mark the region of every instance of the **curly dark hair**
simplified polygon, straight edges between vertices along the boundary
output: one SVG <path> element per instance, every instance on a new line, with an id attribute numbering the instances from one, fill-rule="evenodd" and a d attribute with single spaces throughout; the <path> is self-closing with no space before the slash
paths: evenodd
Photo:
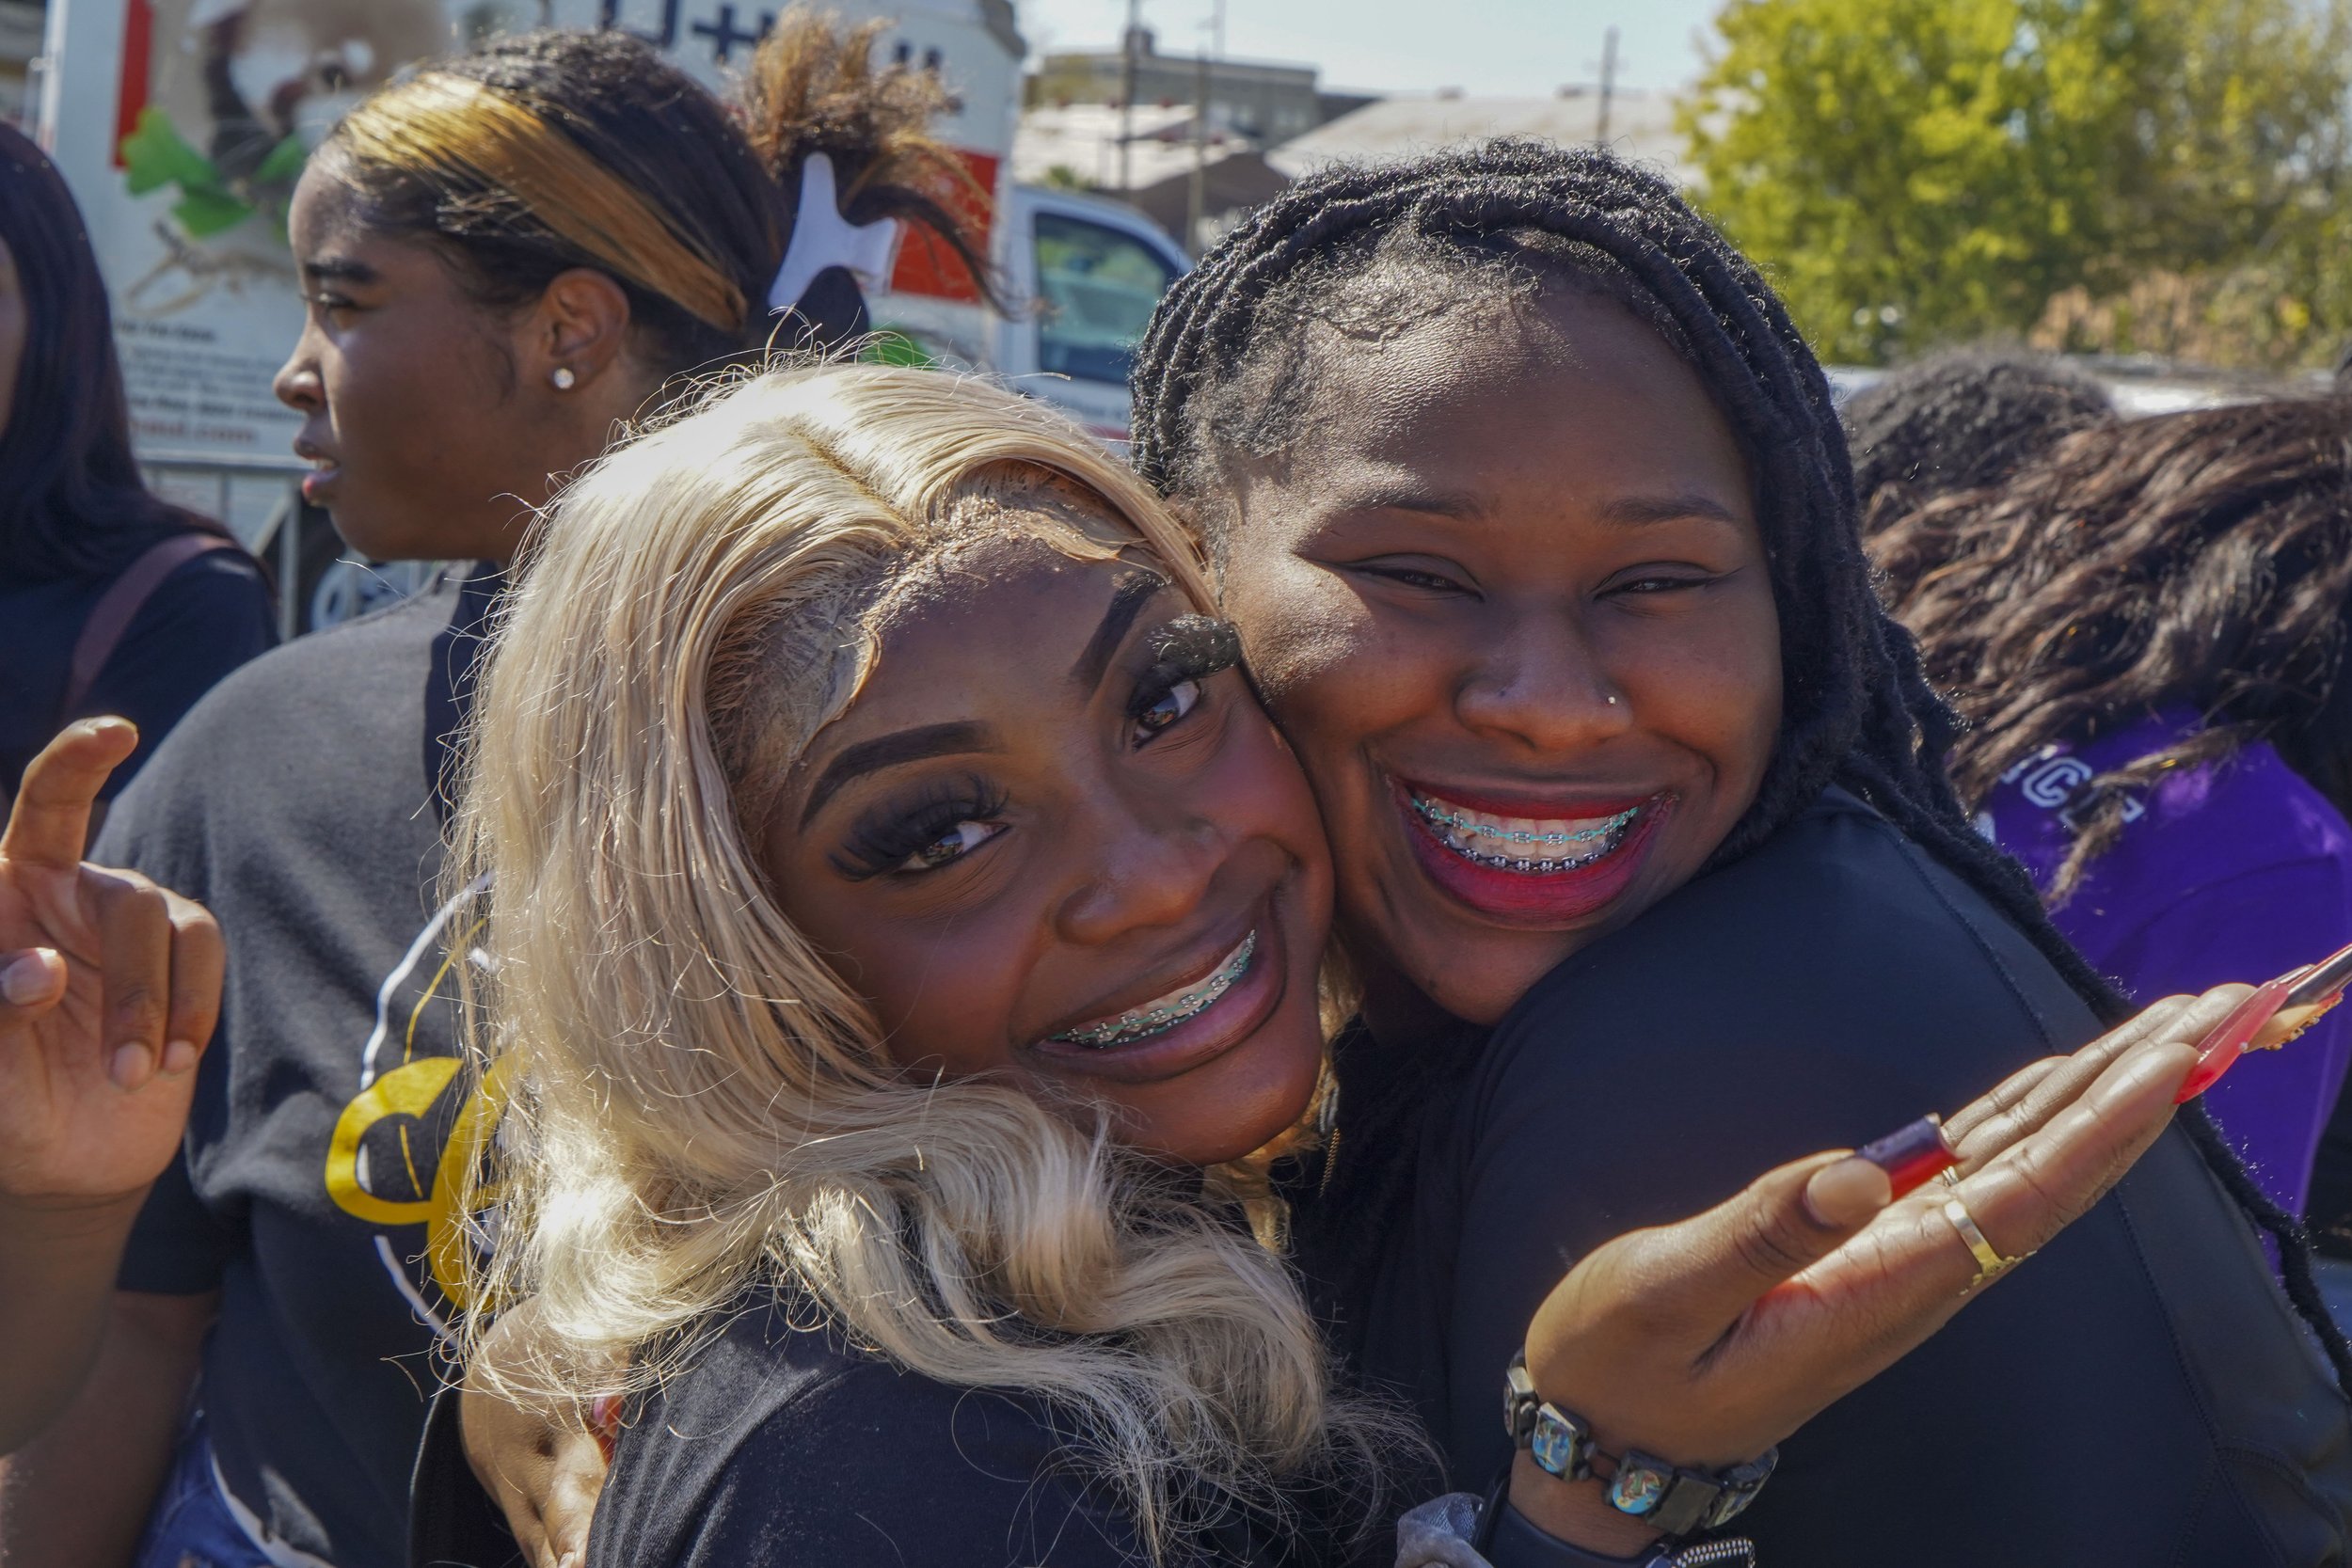
<path id="1" fill-rule="evenodd" d="M 789 240 L 803 163 L 820 151 L 834 163 L 845 216 L 854 223 L 898 217 L 945 244 L 987 298 L 999 298 L 971 220 L 979 196 L 961 158 L 928 129 L 950 99 L 936 75 L 902 64 L 877 69 L 870 63 L 882 21 L 840 30 L 827 17 L 795 6 L 760 43 L 735 104 L 722 103 L 636 35 L 621 30 L 548 29 L 500 38 L 474 52 L 433 63 L 432 72 L 473 81 L 534 112 L 631 188 L 696 254 L 711 258 L 748 309 L 740 324 L 718 325 L 609 267 L 548 228 L 509 193 L 434 170 L 359 159 L 335 132 L 320 147 L 320 165 L 359 195 L 366 222 L 389 232 L 428 237 L 450 258 L 476 301 L 499 309 L 536 299 L 558 274 L 583 265 L 607 272 L 628 296 L 634 330 L 664 373 L 716 367 L 755 356 L 765 348 L 771 325 L 762 306 Z M 845 273 L 822 275 L 801 308 L 813 346 L 831 346 L 866 329 L 863 302 Z"/>
<path id="2" fill-rule="evenodd" d="M 2199 732 L 2089 782 L 2072 814 L 2076 834 L 2050 894 L 2058 902 L 2075 888 L 2087 864 L 2116 841 L 2131 800 L 2167 771 L 2222 759 L 2248 740 L 2263 739 L 2342 809 L 2352 808 L 2352 684 L 2339 681 L 2352 594 L 2352 399 L 2332 396 L 2260 402 L 2103 425 L 2068 437 L 2004 483 L 1941 498 L 1904 516 L 1872 541 L 1897 613 L 1920 640 L 1929 673 L 1971 725 L 1953 751 L 1953 774 L 1964 800 L 1981 801 L 2006 767 L 2057 740 L 2086 740 L 2163 707 L 2192 707 L 2209 721 Z"/>
<path id="3" fill-rule="evenodd" d="M 1931 355 L 1898 368 L 1848 400 L 1842 414 L 1851 441 L 1865 536 L 1873 536 L 1903 513 L 1938 495 L 1998 483 L 2068 434 L 2115 418 L 2114 403 L 2105 388 L 2085 374 L 2048 356 L 1972 348 Z"/>
<path id="4" fill-rule="evenodd" d="M 1656 175 L 1602 150 L 1511 137 L 1383 166 L 1337 166 L 1295 183 L 1228 234 L 1164 298 L 1138 350 L 1134 373 L 1133 461 L 1201 523 L 1213 554 L 1232 518 L 1222 482 L 1236 454 L 1279 451 L 1309 414 L 1319 343 L 1386 329 L 1395 310 L 1428 311 L 1466 291 L 1574 291 L 1609 296 L 1661 330 L 1708 385 L 1750 461 L 1780 623 L 1785 689 L 1782 727 L 1756 801 L 1714 853 L 1710 865 L 1740 859 L 1788 825 L 1832 783 L 1847 786 L 1980 893 L 2019 927 L 2102 1018 L 2118 1021 L 2132 1009 L 2056 929 L 2024 870 L 1976 832 L 1944 768 L 1960 722 L 1929 683 L 1912 637 L 1882 609 L 1861 539 L 1847 442 L 1820 366 L 1757 269 Z M 2352 1393 L 2352 1355 L 2317 1291 L 2304 1228 L 2256 1187 L 2202 1109 L 2189 1105 L 2179 1120 L 2244 1212 L 2278 1241 L 2290 1295 Z"/>

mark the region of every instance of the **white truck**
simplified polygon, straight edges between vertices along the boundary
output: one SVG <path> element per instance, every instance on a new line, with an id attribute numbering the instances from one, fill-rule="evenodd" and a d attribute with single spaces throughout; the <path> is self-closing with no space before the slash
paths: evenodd
<path id="1" fill-rule="evenodd" d="M 299 330 L 301 311 L 283 233 L 283 205 L 310 148 L 352 103 L 418 61 L 498 33 L 550 24 L 632 29 L 714 87 L 773 22 L 775 5 L 755 0 L 52 0 L 43 55 L 37 64 L 34 129 L 76 194 L 109 280 L 139 455 L 161 488 L 224 521 L 276 562 L 287 634 L 344 618 L 411 587 L 423 573 L 347 560 L 323 515 L 300 506 L 291 441 L 298 420 L 272 396 L 270 379 Z M 890 17 L 877 46 L 882 57 L 940 71 L 957 103 L 941 128 L 991 194 L 989 249 L 1015 309 L 987 309 L 940 245 L 911 230 L 898 246 L 890 286 L 870 300 L 874 319 L 944 363 L 989 371 L 1071 411 L 1108 443 L 1127 436 L 1126 356 L 1162 291 L 1188 264 L 1181 249 L 1141 214 L 1112 202 L 1012 183 L 1009 172 L 1024 50 L 1009 0 L 829 0 L 843 18 Z"/>

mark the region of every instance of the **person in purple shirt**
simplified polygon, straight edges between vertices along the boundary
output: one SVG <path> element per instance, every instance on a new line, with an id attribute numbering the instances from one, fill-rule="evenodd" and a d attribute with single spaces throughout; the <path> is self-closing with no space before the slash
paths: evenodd
<path id="1" fill-rule="evenodd" d="M 2268 975 L 2352 940 L 2352 824 L 2264 739 L 2242 741 L 2228 759 L 2171 769 L 2126 800 L 2124 823 L 2112 847 L 2088 863 L 2053 918 L 2085 956 L 2140 1000 L 2206 987 L 2227 974 Z M 2289 1212 L 2303 1213 L 2316 1149 L 2352 1062 L 2352 1015 L 2327 1016 L 2280 1058 L 2231 1075 L 2208 1093 L 2208 1107 L 2265 1190 Z M 2053 742 L 2007 768 L 1983 800 L 1979 825 L 2049 889 L 2079 841 L 2072 804 L 2094 781 L 2191 742 L 2208 728 L 2196 709 L 2182 705 L 2114 729 L 2085 744 Z"/>
<path id="2" fill-rule="evenodd" d="M 1931 499 L 1872 541 L 1891 605 L 1919 639 L 1931 679 L 1952 693 L 1971 728 L 1954 750 L 1954 780 L 1985 833 L 2025 864 L 2064 931 L 2090 960 L 2140 1000 L 2203 988 L 2221 976 L 2276 974 L 2352 942 L 2352 683 L 2339 682 L 2352 576 L 2352 402 L 2332 398 L 2271 401 L 2095 426 L 2062 440 L 2003 484 Z M 2318 1148 L 2352 1062 L 2352 1017 L 2334 1015 L 2280 1054 L 2233 1073 L 2209 1095 L 2209 1108 L 2263 1188 L 2288 1212 L 2304 1212 Z"/>

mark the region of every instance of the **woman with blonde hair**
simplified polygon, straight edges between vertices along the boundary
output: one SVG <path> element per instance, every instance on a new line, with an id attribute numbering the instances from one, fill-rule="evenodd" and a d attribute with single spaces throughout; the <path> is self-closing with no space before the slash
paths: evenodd
<path id="1" fill-rule="evenodd" d="M 1388 1406 L 1332 1389 L 1316 1327 L 1283 1260 L 1266 1166 L 1301 1139 L 1325 1058 L 1317 982 L 1330 911 L 1331 864 L 1305 779 L 1256 703 L 1187 543 L 1160 503 L 1071 425 L 1009 394 L 933 372 L 836 366 L 757 376 L 609 454 L 552 509 L 482 675 L 452 884 L 469 891 L 478 1071 L 506 1106 L 495 1146 L 478 1141 L 471 1209 L 499 1216 L 468 1286 L 476 1304 L 530 1301 L 530 1334 L 476 1372 L 519 1401 L 621 1404 L 616 1455 L 585 1554 L 590 1564 L 1304 1562 L 1387 1552 L 1388 1497 L 1421 1486 L 1426 1448 Z M 1580 1416 L 1590 1453 L 1683 1499 L 1645 1538 L 1724 1525 L 1770 1471 L 1748 1461 L 1928 1335 L 1985 1281 L 1928 1197 L 1898 1198 L 1880 1164 L 1831 1152 L 1772 1172 L 1717 1210 L 1596 1252 L 1537 1313 L 1528 1342 L 1529 1409 Z M 1955 1117 L 1969 1210 L 2023 1251 L 2091 1202 L 2162 1130 L 2197 1032 L 2225 994 L 2164 1009 Z M 1590 1562 L 1577 1543 L 1619 1551 L 1629 1514 L 1569 1460 L 1568 1440 L 1531 1450 L 1482 1526 L 1493 1562 Z M 1468 1563 L 1464 1504 L 1415 1518 L 1407 1560 Z"/>

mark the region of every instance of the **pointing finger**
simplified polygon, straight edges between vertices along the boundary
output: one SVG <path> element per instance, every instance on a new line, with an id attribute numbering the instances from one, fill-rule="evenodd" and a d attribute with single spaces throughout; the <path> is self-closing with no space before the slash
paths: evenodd
<path id="1" fill-rule="evenodd" d="M 135 749 L 138 732 L 126 721 L 112 717 L 77 721 L 57 735 L 26 768 L 4 832 L 0 832 L 0 860 L 65 870 L 83 861 L 94 805 L 108 777 Z"/>

